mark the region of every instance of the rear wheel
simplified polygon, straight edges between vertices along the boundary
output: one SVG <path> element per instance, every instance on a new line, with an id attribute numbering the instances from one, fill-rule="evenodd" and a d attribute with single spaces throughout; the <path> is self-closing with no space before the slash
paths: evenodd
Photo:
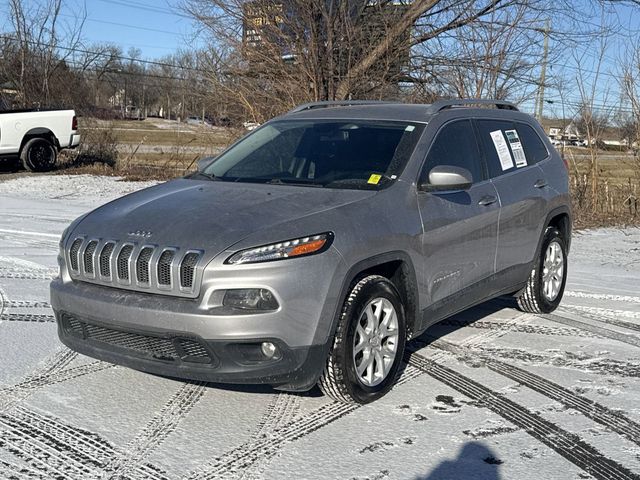
<path id="1" fill-rule="evenodd" d="M 381 276 L 372 275 L 361 279 L 353 287 L 343 307 L 333 345 L 328 357 L 325 369 L 319 380 L 319 387 L 327 395 L 338 401 L 346 403 L 368 403 L 381 397 L 392 388 L 403 357 L 406 340 L 406 328 L 403 304 L 395 287 L 388 279 Z"/>
<path id="2" fill-rule="evenodd" d="M 556 228 L 550 227 L 546 229 L 541 248 L 534 268 L 529 277 L 526 287 L 516 295 L 518 305 L 521 310 L 530 313 L 550 313 L 557 308 L 562 298 L 566 282 L 567 264 L 566 244 L 564 239 Z"/>
<path id="3" fill-rule="evenodd" d="M 40 172 L 49 171 L 55 167 L 57 158 L 57 150 L 46 138 L 33 138 L 26 143 L 23 148 L 20 155 L 24 168 L 30 171 Z"/>

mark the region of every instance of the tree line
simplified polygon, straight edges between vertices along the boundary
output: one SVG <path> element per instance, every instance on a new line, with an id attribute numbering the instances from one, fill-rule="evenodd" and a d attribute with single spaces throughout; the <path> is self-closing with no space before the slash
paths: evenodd
<path id="1" fill-rule="evenodd" d="M 86 44 L 83 35 L 87 15 L 82 13 L 69 22 L 62 14 L 65 0 L 47 0 L 36 3 L 25 0 L 9 0 L 9 27 L 0 34 L 0 103 L 17 108 L 69 106 L 89 115 L 161 115 L 169 118 L 205 116 L 216 122 L 263 121 L 307 100 L 380 99 L 425 103 L 441 97 L 485 97 L 532 103 L 541 90 L 541 69 L 545 66 L 544 86 L 547 92 L 573 92 L 572 114 L 592 122 L 606 114 L 595 102 L 602 92 L 590 89 L 594 71 L 603 69 L 602 63 L 574 78 L 556 74 L 566 63 L 576 64 L 575 51 L 612 38 L 620 27 L 602 22 L 613 6 L 605 0 L 228 0 L 182 0 L 179 9 L 195 21 L 204 39 L 203 47 L 181 51 L 154 60 L 143 59 L 139 49 L 124 50 L 115 43 Z M 636 46 L 629 42 L 629 52 L 614 78 L 608 78 L 625 96 L 628 123 L 637 122 L 639 66 Z M 640 7 L 630 0 L 627 5 L 640 14 Z"/>

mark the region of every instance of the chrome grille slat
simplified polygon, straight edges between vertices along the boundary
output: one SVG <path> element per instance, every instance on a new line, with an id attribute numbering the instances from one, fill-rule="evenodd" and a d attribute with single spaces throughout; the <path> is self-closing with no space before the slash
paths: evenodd
<path id="1" fill-rule="evenodd" d="M 141 249 L 136 260 L 136 278 L 138 283 L 143 284 L 149 284 L 150 280 L 150 260 L 153 255 L 154 251 L 153 247 L 146 246 Z"/>
<path id="2" fill-rule="evenodd" d="M 69 266 L 68 271 L 71 279 L 131 290 L 193 298 L 198 295 L 203 271 L 198 267 L 203 256 L 202 250 L 183 250 L 176 247 L 168 247 L 107 239 L 108 240 L 79 236 L 67 244 L 65 255 Z"/>
<path id="3" fill-rule="evenodd" d="M 78 255 L 84 239 L 78 238 L 73 241 L 73 242 L 69 250 L 69 254 L 70 264 L 72 270 L 77 272 L 79 269 L 79 260 Z"/>
<path id="4" fill-rule="evenodd" d="M 158 261 L 157 266 L 157 272 L 158 284 L 161 286 L 165 286 L 170 287 L 172 283 L 172 277 L 171 266 L 175 253 L 175 251 L 167 249 L 162 252 Z"/>
<path id="5" fill-rule="evenodd" d="M 83 259 L 83 267 L 84 273 L 93 276 L 95 275 L 94 262 L 94 255 L 98 245 L 98 240 L 92 240 L 88 242 L 88 243 L 82 255 Z"/>
<path id="6" fill-rule="evenodd" d="M 99 257 L 99 272 L 102 277 L 111 277 L 111 257 L 116 245 L 115 242 L 106 242 L 101 250 Z"/>
<path id="7" fill-rule="evenodd" d="M 126 244 L 122 246 L 122 247 L 118 255 L 117 260 L 117 278 L 122 281 L 129 282 L 130 280 L 129 268 L 130 260 L 134 247 L 132 244 Z"/>
<path id="8" fill-rule="evenodd" d="M 187 252 L 184 257 L 181 263 L 180 268 L 180 287 L 184 289 L 193 289 L 195 268 L 200 256 L 197 252 Z"/>

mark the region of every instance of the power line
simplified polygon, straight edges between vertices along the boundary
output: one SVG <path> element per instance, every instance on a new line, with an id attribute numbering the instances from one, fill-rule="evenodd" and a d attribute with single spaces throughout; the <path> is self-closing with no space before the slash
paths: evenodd
<path id="1" fill-rule="evenodd" d="M 197 72 L 202 73 L 208 73 L 206 70 L 193 67 L 189 67 L 181 65 L 172 64 L 165 62 L 138 59 L 121 55 L 117 55 L 109 52 L 99 52 L 78 48 L 67 47 L 35 41 L 24 40 L 24 42 L 30 44 L 42 47 L 46 47 L 58 49 L 75 53 L 82 53 L 102 57 L 113 58 L 126 61 L 149 65 L 168 67 L 177 69 Z M 12 41 L 18 41 L 15 37 L 6 35 L 0 35 L 0 39 Z"/>
<path id="2" fill-rule="evenodd" d="M 182 14 L 174 10 L 170 9 L 165 9 L 160 7 L 154 6 L 130 0 L 125 1 L 115 0 L 98 0 L 104 3 L 113 4 L 149 12 L 157 13 L 191 19 L 188 15 Z"/>

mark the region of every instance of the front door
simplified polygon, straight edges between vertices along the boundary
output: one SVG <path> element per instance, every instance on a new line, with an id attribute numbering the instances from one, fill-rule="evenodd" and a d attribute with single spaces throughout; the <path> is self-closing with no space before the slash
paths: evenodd
<path id="1" fill-rule="evenodd" d="M 425 283 L 429 290 L 430 310 L 453 310 L 477 299 L 472 288 L 495 272 L 498 225 L 500 205 L 495 186 L 487 179 L 471 120 L 456 120 L 439 126 L 429 125 L 439 129 L 429 150 L 420 175 L 420 181 L 426 181 L 432 168 L 439 165 L 451 165 L 465 168 L 471 172 L 474 182 L 470 189 L 461 191 L 418 192 L 418 202 L 423 224 L 423 250 Z M 437 319 L 426 318 L 424 323 L 429 324 Z M 469 294 L 462 296 L 458 295 L 464 290 Z"/>

